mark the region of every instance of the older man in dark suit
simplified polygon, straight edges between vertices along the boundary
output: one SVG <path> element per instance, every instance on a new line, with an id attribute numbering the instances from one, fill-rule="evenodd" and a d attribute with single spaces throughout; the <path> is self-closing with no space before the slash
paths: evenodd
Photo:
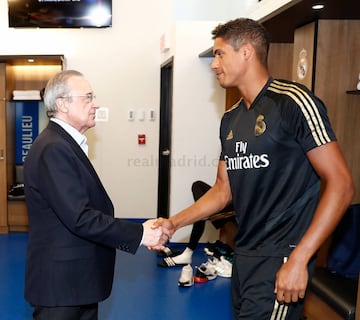
<path id="1" fill-rule="evenodd" d="M 114 217 L 114 209 L 110 199 L 87 156 L 86 138 L 83 134 L 88 129 L 95 126 L 95 113 L 99 106 L 89 82 L 78 71 L 68 70 L 56 74 L 47 84 L 44 97 L 47 114 L 50 120 L 48 125 L 35 141 L 25 161 L 24 168 L 26 202 L 29 216 L 29 238 L 26 269 L 25 298 L 35 306 L 34 319 L 64 320 L 97 319 L 98 309 L 98 302 L 107 298 L 111 291 L 114 271 L 115 253 L 118 249 L 134 254 L 141 244 L 150 247 L 158 247 L 168 240 L 167 230 L 153 228 L 153 221 L 149 220 L 142 224 L 124 221 Z"/>

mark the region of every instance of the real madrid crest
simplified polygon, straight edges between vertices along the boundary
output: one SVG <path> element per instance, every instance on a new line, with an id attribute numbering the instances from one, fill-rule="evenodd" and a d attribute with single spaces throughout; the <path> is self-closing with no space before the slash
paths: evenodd
<path id="1" fill-rule="evenodd" d="M 302 80 L 306 77 L 308 69 L 307 53 L 306 49 L 303 48 L 300 52 L 299 54 L 299 58 L 297 66 L 297 74 L 298 78 Z"/>
<path id="2" fill-rule="evenodd" d="M 265 132 L 266 128 L 266 123 L 264 121 L 265 116 L 261 114 L 257 117 L 255 125 L 254 134 L 255 136 L 259 136 L 261 135 Z"/>

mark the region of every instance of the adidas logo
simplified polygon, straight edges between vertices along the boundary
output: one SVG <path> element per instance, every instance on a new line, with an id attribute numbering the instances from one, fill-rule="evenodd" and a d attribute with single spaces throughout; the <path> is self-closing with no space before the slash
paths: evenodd
<path id="1" fill-rule="evenodd" d="M 229 140 L 233 139 L 233 132 L 231 129 L 227 136 L 226 140 Z"/>

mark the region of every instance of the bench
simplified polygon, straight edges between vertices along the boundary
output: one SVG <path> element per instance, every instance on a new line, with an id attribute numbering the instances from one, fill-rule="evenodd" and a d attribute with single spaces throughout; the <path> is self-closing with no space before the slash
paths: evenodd
<path id="1" fill-rule="evenodd" d="M 311 291 L 315 294 L 339 314 L 343 319 L 350 320 L 355 320 L 355 315 L 358 285 L 358 279 L 352 279 L 337 275 L 322 267 L 317 267 L 311 282 Z M 323 319 L 331 319 L 327 317 Z"/>
<path id="2" fill-rule="evenodd" d="M 308 320 L 321 320 L 325 319 L 338 320 L 360 320 L 360 294 L 359 290 L 360 252 L 360 204 L 355 204 L 350 206 L 331 238 L 330 246 L 326 250 L 326 258 L 325 263 L 318 263 L 313 277 L 311 281 L 310 288 L 305 303 L 303 317 Z"/>

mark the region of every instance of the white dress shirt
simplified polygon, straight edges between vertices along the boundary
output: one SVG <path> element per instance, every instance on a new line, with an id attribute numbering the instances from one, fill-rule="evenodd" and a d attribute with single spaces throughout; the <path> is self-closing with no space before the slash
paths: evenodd
<path id="1" fill-rule="evenodd" d="M 87 137 L 81 133 L 73 127 L 65 122 L 59 119 L 55 118 L 51 118 L 50 121 L 52 121 L 60 125 L 67 133 L 71 135 L 73 139 L 77 142 L 86 155 L 88 156 L 88 152 Z"/>

